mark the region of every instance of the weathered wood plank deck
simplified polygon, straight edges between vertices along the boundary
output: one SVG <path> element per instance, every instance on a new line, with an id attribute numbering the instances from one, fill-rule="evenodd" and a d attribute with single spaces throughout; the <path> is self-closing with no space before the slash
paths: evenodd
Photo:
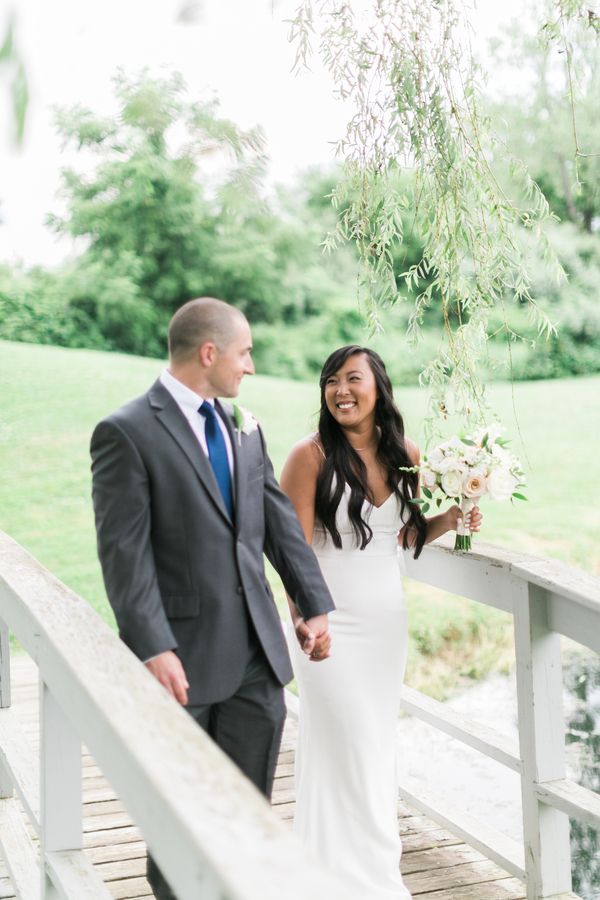
<path id="1" fill-rule="evenodd" d="M 420 900 L 517 900 L 526 896 L 524 885 L 456 837 L 400 802 L 398 806 L 398 821 L 403 840 L 402 869 L 408 889 Z M 145 845 L 140 833 L 88 752 L 83 750 L 83 839 L 86 852 L 104 879 L 115 900 L 140 900 L 153 897 L 145 877 Z M 28 657 L 15 656 L 11 664 L 13 707 L 23 729 L 34 745 L 38 742 L 37 669 Z M 294 811 L 293 769 L 294 763 L 295 725 L 291 721 L 286 728 L 277 770 L 273 800 L 274 811 L 282 820 L 291 824 Z M 14 894 L 4 866 L 0 861 L 0 900 L 13 898 Z"/>

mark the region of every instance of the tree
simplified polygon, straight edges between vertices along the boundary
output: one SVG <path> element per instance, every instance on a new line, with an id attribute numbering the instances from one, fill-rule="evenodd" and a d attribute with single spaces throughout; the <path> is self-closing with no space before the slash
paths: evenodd
<path id="1" fill-rule="evenodd" d="M 325 234 L 324 212 L 308 206 L 311 187 L 300 184 L 297 199 L 294 192 L 280 190 L 272 200 L 264 199 L 260 190 L 264 161 L 260 131 L 242 132 L 232 123 L 218 117 L 218 105 L 187 101 L 182 80 L 177 74 L 166 80 L 154 80 L 144 74 L 135 80 L 120 75 L 116 81 L 120 110 L 118 116 L 103 120 L 81 106 L 59 111 L 58 126 L 66 144 L 92 156 L 95 165 L 90 175 L 67 168 L 63 173 L 63 191 L 68 211 L 65 216 L 51 216 L 49 221 L 54 230 L 87 240 L 87 248 L 62 273 L 71 318 L 82 335 L 88 334 L 94 347 L 99 333 L 108 348 L 161 356 L 167 320 L 175 309 L 193 296 L 214 295 L 233 303 L 255 323 L 292 323 L 319 313 L 340 290 L 340 265 L 322 257 L 319 246 Z M 202 161 L 208 153 L 218 156 L 223 164 L 220 180 L 203 172 Z"/>
<path id="2" fill-rule="evenodd" d="M 162 343 L 160 332 L 174 310 L 191 297 L 210 292 L 216 280 L 214 260 L 218 229 L 222 227 L 217 204 L 198 178 L 202 160 L 210 155 L 219 159 L 226 172 L 219 187 L 223 198 L 234 183 L 239 202 L 242 195 L 255 200 L 255 186 L 263 170 L 262 135 L 258 130 L 243 132 L 231 122 L 219 117 L 217 103 L 188 102 L 180 75 L 156 81 L 145 74 L 130 80 L 121 73 L 116 79 L 116 92 L 120 107 L 119 114 L 111 119 L 101 119 L 80 106 L 58 111 L 57 126 L 66 144 L 91 153 L 97 162 L 91 175 L 80 174 L 70 167 L 62 172 L 63 192 L 69 210 L 65 216 L 49 216 L 49 223 L 57 232 L 87 239 L 87 248 L 71 270 L 72 305 L 100 325 L 112 345 L 132 352 L 154 352 L 156 342 Z"/>
<path id="3" fill-rule="evenodd" d="M 553 42 L 523 30 L 523 21 L 519 20 L 509 28 L 503 40 L 496 42 L 493 52 L 496 75 L 495 90 L 498 95 L 491 107 L 494 121 L 505 124 L 505 140 L 512 153 L 524 161 L 548 200 L 553 211 L 563 220 L 570 220 L 589 233 L 600 227 L 600 124 L 597 114 L 598 98 L 600 94 L 600 54 L 596 35 L 591 31 L 573 30 L 569 37 L 568 66 L 566 52 Z M 510 95 L 501 89 L 503 83 L 515 84 L 514 71 L 518 71 L 522 91 L 512 88 Z M 503 76 L 508 71 L 514 77 L 506 80 Z"/>
<path id="4" fill-rule="evenodd" d="M 490 163 L 490 153 L 498 141 L 482 111 L 480 80 L 465 37 L 468 30 L 463 7 L 455 0 L 427 3 L 416 0 L 373 0 L 360 4 L 339 3 L 334 0 L 302 0 L 290 34 L 297 43 L 299 65 L 309 57 L 314 39 L 340 96 L 353 104 L 354 110 L 338 149 L 347 175 L 334 192 L 333 205 L 346 201 L 330 246 L 353 240 L 362 262 L 362 288 L 369 302 L 372 325 L 377 328 L 379 307 L 399 300 L 395 249 L 404 239 L 403 210 L 410 209 L 418 219 L 424 247 L 421 259 L 401 273 L 405 283 L 416 296 L 408 331 L 417 339 L 425 310 L 434 303 L 440 308 L 446 331 L 446 347 L 422 372 L 421 381 L 432 388 L 432 413 L 429 424 L 450 411 L 485 419 L 487 405 L 478 366 L 486 347 L 490 311 L 503 308 L 507 298 L 528 305 L 540 333 L 551 334 L 554 326 L 533 297 L 526 250 L 520 239 L 524 228 L 537 237 L 539 253 L 558 279 L 563 274 L 542 229 L 553 218 L 546 199 L 523 165 L 515 161 L 512 176 L 519 179 L 522 204 L 508 197 Z M 583 15 L 596 31 L 598 21 L 578 0 L 556 0 L 561 23 L 571 22 Z M 407 169 L 414 173 L 414 189 L 404 191 L 399 173 Z M 549 36 L 562 41 L 552 22 L 545 22 Z"/>

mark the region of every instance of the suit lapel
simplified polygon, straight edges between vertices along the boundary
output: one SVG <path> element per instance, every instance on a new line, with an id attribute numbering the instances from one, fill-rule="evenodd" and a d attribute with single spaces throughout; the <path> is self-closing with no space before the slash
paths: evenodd
<path id="1" fill-rule="evenodd" d="M 245 459 L 244 455 L 241 451 L 241 446 L 239 442 L 239 433 L 236 429 L 233 414 L 216 399 L 215 405 L 220 415 L 226 426 L 230 437 L 234 460 L 234 502 L 235 524 L 236 531 L 239 532 L 240 524 L 242 520 L 242 513 L 244 498 L 244 494 L 243 487 L 245 483 L 246 474 Z"/>
<path id="2" fill-rule="evenodd" d="M 199 444 L 186 419 L 169 393 L 158 379 L 148 393 L 150 403 L 158 420 L 175 441 L 190 463 L 213 503 L 231 526 L 232 524 L 209 461 Z"/>

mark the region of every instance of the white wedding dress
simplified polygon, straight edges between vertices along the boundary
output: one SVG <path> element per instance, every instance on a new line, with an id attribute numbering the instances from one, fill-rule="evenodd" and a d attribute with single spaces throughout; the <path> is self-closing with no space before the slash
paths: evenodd
<path id="1" fill-rule="evenodd" d="M 348 514 L 349 487 L 339 503 L 336 522 L 344 547 L 336 550 L 327 532 L 316 530 L 313 547 L 337 608 L 330 616 L 331 658 L 321 662 L 311 662 L 292 639 L 291 644 L 300 697 L 299 731 L 296 758 L 296 806 L 295 829 L 301 839 L 324 864 L 355 884 L 366 900 L 410 900 L 399 870 L 401 851 L 397 812 L 396 732 L 407 649 L 407 622 L 402 590 L 400 561 L 397 534 L 402 525 L 399 502 L 393 494 L 379 507 L 363 506 L 374 537 L 363 551 L 358 549 Z"/>

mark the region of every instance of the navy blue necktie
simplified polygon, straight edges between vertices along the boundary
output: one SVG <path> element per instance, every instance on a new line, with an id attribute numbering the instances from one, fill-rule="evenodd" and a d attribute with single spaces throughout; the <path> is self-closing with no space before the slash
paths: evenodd
<path id="1" fill-rule="evenodd" d="M 205 419 L 205 435 L 208 448 L 209 459 L 226 508 L 233 521 L 233 502 L 231 478 L 227 452 L 226 443 L 217 419 L 217 414 L 213 405 L 204 400 L 198 411 Z"/>

